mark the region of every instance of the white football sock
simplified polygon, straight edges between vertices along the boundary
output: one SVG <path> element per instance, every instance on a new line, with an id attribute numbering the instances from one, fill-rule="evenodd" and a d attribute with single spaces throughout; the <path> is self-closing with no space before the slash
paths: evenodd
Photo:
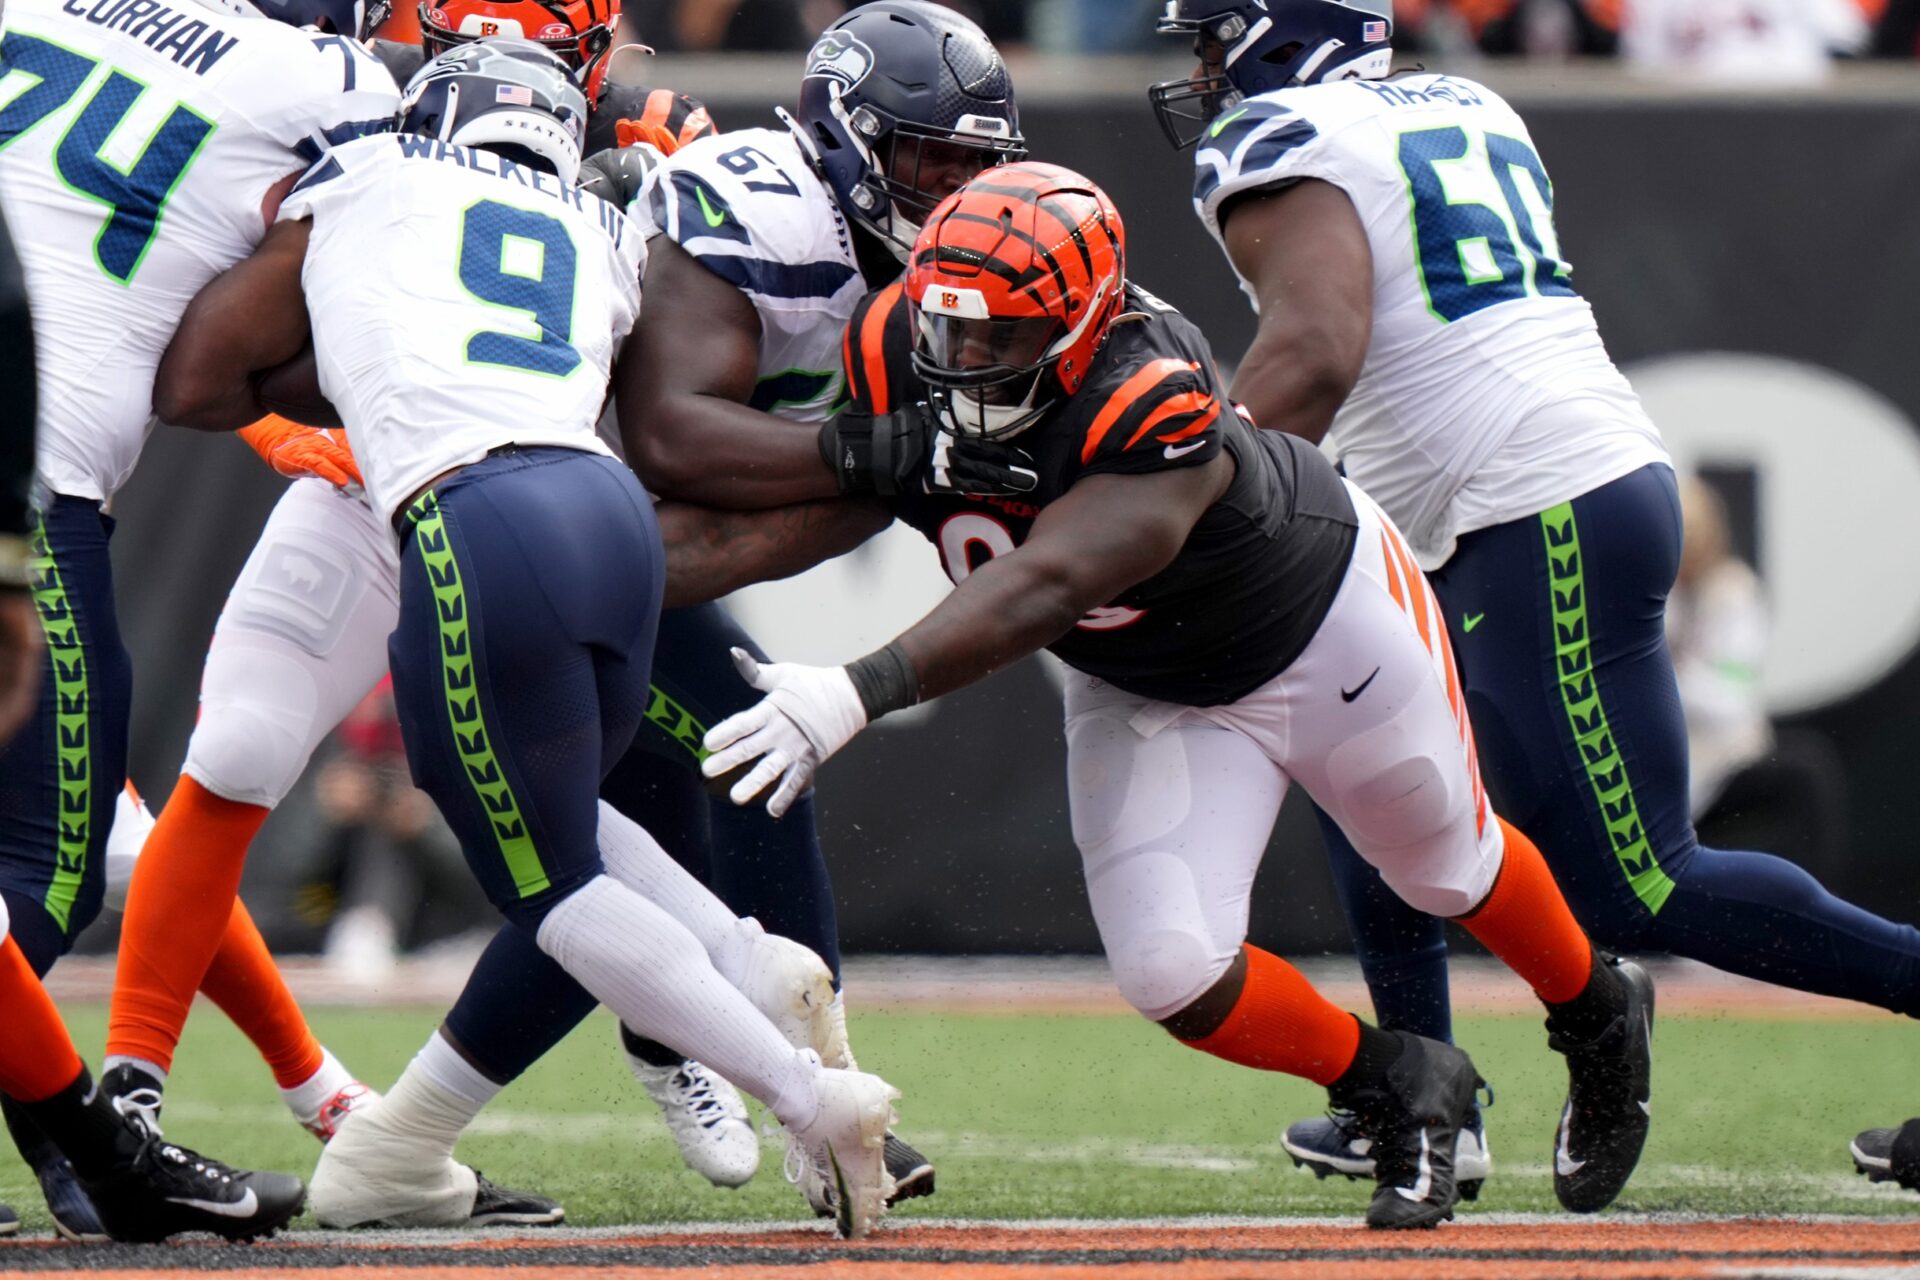
<path id="1" fill-rule="evenodd" d="M 403 1141 L 410 1157 L 450 1157 L 459 1138 L 498 1088 L 485 1081 L 493 1092 L 476 1097 L 482 1091 L 469 1088 L 463 1075 L 448 1066 L 449 1058 L 473 1076 L 479 1077 L 436 1030 L 378 1106 L 383 1131 Z"/>
<path id="2" fill-rule="evenodd" d="M 313 1121 L 323 1107 L 348 1085 L 356 1083 L 355 1078 L 331 1052 L 323 1046 L 323 1062 L 307 1080 L 296 1086 L 279 1090 L 282 1099 L 297 1119 L 304 1123 Z"/>
<path id="3" fill-rule="evenodd" d="M 707 888 L 678 864 L 644 828 L 602 800 L 599 805 L 598 846 L 606 873 L 638 893 L 686 927 L 705 949 L 714 968 L 730 983 L 737 985 L 741 981 L 757 935 L 764 932 L 756 920 L 739 918 Z"/>
<path id="4" fill-rule="evenodd" d="M 805 1127 L 818 1111 L 814 1077 L 820 1068 L 816 1057 L 789 1044 L 761 1012 L 717 971 L 698 938 L 664 909 L 614 877 L 601 874 L 549 910 L 538 931 L 538 944 L 632 1031 L 694 1057 L 768 1106 L 784 1125 Z"/>
<path id="5" fill-rule="evenodd" d="M 471 1105 L 475 1114 L 492 1100 L 505 1086 L 495 1082 L 483 1074 L 447 1040 L 441 1030 L 436 1029 L 408 1069 L 418 1069 L 443 1089 Z"/>

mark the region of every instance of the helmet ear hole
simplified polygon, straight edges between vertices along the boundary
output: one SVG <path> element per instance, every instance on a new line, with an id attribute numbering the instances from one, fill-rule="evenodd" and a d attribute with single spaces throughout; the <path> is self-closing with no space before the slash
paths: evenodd
<path id="1" fill-rule="evenodd" d="M 1293 61 L 1305 47 L 1302 41 L 1293 41 L 1266 51 L 1259 55 L 1259 61 L 1274 66 L 1283 66 Z"/>

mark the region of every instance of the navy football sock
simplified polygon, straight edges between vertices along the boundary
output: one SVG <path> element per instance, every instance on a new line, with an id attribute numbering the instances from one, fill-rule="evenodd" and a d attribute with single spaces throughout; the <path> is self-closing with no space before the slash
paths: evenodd
<path id="1" fill-rule="evenodd" d="M 1452 1043 L 1448 955 L 1444 921 L 1417 911 L 1394 894 L 1375 869 L 1360 856 L 1334 822 L 1316 808 L 1335 887 L 1352 929 L 1356 955 L 1369 988 L 1379 1028 L 1401 1030 L 1448 1043 Z"/>
<path id="2" fill-rule="evenodd" d="M 532 933 L 514 924 L 504 925 L 485 949 L 444 1024 L 476 1069 L 499 1085 L 512 1082 L 591 1013 L 598 1002 L 539 946 Z"/>
<path id="3" fill-rule="evenodd" d="M 713 890 L 737 915 L 754 917 L 767 931 L 804 944 L 819 954 L 833 972 L 836 990 L 840 984 L 840 955 L 832 887 L 815 828 L 815 798 L 809 791 L 780 819 L 772 819 L 761 805 L 737 806 L 722 798 L 712 802 Z"/>

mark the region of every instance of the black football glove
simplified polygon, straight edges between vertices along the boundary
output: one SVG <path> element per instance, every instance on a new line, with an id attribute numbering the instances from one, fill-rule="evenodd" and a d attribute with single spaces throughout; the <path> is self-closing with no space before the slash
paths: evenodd
<path id="1" fill-rule="evenodd" d="M 920 490 L 923 473 L 936 433 L 927 405 L 912 403 L 883 416 L 846 409 L 823 424 L 818 437 L 821 456 L 835 476 L 842 495 L 875 494 L 885 496 Z"/>
<path id="2" fill-rule="evenodd" d="M 946 492 L 974 495 L 1006 495 L 1030 493 L 1038 486 L 1038 477 L 1033 458 L 1023 448 L 942 433 L 936 437 L 931 460 L 931 475 L 925 486 L 928 492 Z"/>
<path id="3" fill-rule="evenodd" d="M 580 166 L 578 184 L 584 191 L 599 197 L 623 211 L 639 196 L 649 173 L 660 161 L 661 155 L 652 147 L 644 143 L 601 151 L 585 159 Z"/>

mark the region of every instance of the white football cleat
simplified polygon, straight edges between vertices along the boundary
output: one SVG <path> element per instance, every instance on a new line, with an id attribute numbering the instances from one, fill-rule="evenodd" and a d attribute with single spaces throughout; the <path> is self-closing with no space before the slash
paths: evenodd
<path id="1" fill-rule="evenodd" d="M 853 1240 L 871 1233 L 885 1213 L 895 1187 L 885 1162 L 885 1137 L 895 1119 L 893 1103 L 901 1093 L 876 1075 L 826 1068 L 817 1075 L 818 1111 L 811 1125 L 791 1130 L 790 1158 L 800 1162 L 798 1182 L 812 1204 L 822 1191 L 832 1207 L 840 1235 Z"/>
<path id="2" fill-rule="evenodd" d="M 817 953 L 801 944 L 773 934 L 759 933 L 738 988 L 794 1047 L 816 1051 L 824 1061 L 844 1059 L 847 1055 L 843 1025 L 837 1034 L 832 1009 L 835 996 L 830 969 Z"/>
<path id="3" fill-rule="evenodd" d="M 460 1227 L 471 1222 L 479 1189 L 475 1171 L 445 1156 L 423 1152 L 387 1117 L 384 1098 L 354 1106 L 353 1124 L 340 1128 L 324 1148 L 309 1185 L 309 1206 L 320 1226 L 335 1229 L 375 1225 L 395 1227 Z"/>
<path id="4" fill-rule="evenodd" d="M 734 1087 L 702 1064 L 690 1059 L 675 1065 L 654 1066 L 628 1052 L 625 1059 L 633 1075 L 657 1106 L 687 1166 L 716 1186 L 738 1188 L 754 1178 L 760 1161 L 759 1143 L 741 1097 Z"/>

